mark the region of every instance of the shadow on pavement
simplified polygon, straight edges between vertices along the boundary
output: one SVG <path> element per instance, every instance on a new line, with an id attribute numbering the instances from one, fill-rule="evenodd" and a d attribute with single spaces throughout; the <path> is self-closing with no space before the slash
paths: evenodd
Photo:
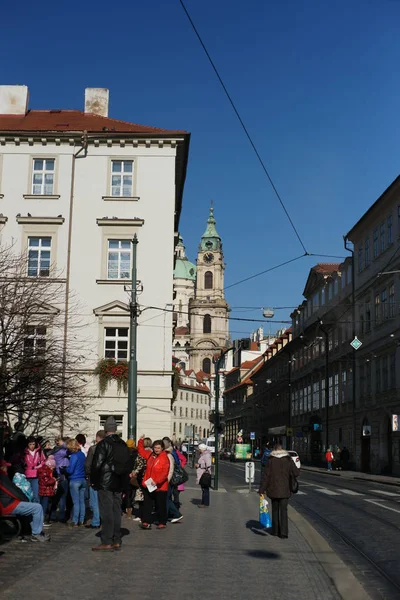
<path id="1" fill-rule="evenodd" d="M 201 499 L 192 498 L 191 501 L 192 504 L 195 505 L 200 505 L 201 503 Z"/>
<path id="2" fill-rule="evenodd" d="M 263 536 L 267 536 L 268 534 L 268 530 L 263 527 L 257 520 L 250 520 L 246 522 L 246 528 L 252 531 L 254 534 Z"/>
<path id="3" fill-rule="evenodd" d="M 268 559 L 279 559 L 280 555 L 276 553 L 267 551 L 265 550 L 249 550 L 245 553 L 253 558 Z"/>

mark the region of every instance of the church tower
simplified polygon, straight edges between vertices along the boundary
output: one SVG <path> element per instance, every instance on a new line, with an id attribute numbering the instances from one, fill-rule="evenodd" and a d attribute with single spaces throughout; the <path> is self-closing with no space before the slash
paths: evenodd
<path id="1" fill-rule="evenodd" d="M 191 366 L 196 372 L 201 370 L 212 374 L 212 358 L 221 349 L 226 347 L 229 338 L 228 329 L 228 314 L 229 308 L 224 295 L 224 271 L 225 267 L 221 239 L 216 230 L 216 221 L 214 217 L 214 210 L 211 206 L 206 229 L 201 239 L 198 252 L 194 298 L 189 300 L 190 328 Z"/>

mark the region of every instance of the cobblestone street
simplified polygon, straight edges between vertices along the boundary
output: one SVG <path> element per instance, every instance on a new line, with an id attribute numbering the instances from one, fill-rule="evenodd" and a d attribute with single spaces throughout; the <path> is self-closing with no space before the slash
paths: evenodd
<path id="1" fill-rule="evenodd" d="M 3 598 L 9 600 L 21 598 L 30 589 L 40 590 L 40 600 L 77 597 L 92 598 L 116 594 L 121 599 L 139 595 L 142 600 L 149 600 L 159 593 L 166 597 L 178 596 L 190 600 L 199 600 L 212 588 L 218 597 L 241 600 L 245 597 L 266 597 L 270 600 L 321 600 L 335 600 L 340 597 L 316 556 L 291 519 L 289 540 L 274 538 L 258 528 L 258 496 L 223 491 L 211 492 L 211 508 L 198 511 L 199 491 L 191 478 L 183 496 L 183 523 L 168 526 L 166 531 L 141 531 L 134 522 L 123 519 L 124 534 L 122 551 L 100 555 L 92 552 L 91 548 L 97 541 L 94 533 L 87 530 L 70 531 L 65 526 L 57 524 L 51 528 L 52 541 L 48 544 L 25 544 L 15 541 L 1 547 L 0 568 L 0 582 Z"/>

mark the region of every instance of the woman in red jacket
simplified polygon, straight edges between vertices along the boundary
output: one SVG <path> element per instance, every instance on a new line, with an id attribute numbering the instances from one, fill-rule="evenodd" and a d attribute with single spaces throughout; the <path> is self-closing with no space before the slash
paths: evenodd
<path id="1" fill-rule="evenodd" d="M 143 529 L 151 529 L 151 517 L 154 505 L 158 520 L 157 529 L 165 529 L 167 520 L 168 477 L 170 466 L 170 462 L 166 453 L 163 449 L 163 445 L 161 440 L 157 440 L 153 443 L 152 452 L 148 454 L 147 459 L 146 470 L 142 480 L 142 484 L 144 496 L 143 515 L 143 521 L 140 526 Z M 144 443 L 143 441 L 144 435 L 138 442 L 139 455 L 142 455 Z"/>
<path id="2" fill-rule="evenodd" d="M 51 499 L 55 496 L 57 480 L 54 476 L 54 471 L 56 467 L 55 459 L 53 455 L 50 455 L 38 471 L 39 494 L 40 498 L 40 503 L 43 509 L 44 518 L 45 522 L 49 505 L 49 499 Z"/>

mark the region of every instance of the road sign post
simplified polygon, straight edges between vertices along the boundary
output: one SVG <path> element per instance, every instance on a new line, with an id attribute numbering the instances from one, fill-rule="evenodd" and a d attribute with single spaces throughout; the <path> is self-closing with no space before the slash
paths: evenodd
<path id="1" fill-rule="evenodd" d="M 255 464 L 253 461 L 249 461 L 245 463 L 245 481 L 249 483 L 249 493 L 251 493 L 251 486 L 254 481 L 255 477 Z"/>

